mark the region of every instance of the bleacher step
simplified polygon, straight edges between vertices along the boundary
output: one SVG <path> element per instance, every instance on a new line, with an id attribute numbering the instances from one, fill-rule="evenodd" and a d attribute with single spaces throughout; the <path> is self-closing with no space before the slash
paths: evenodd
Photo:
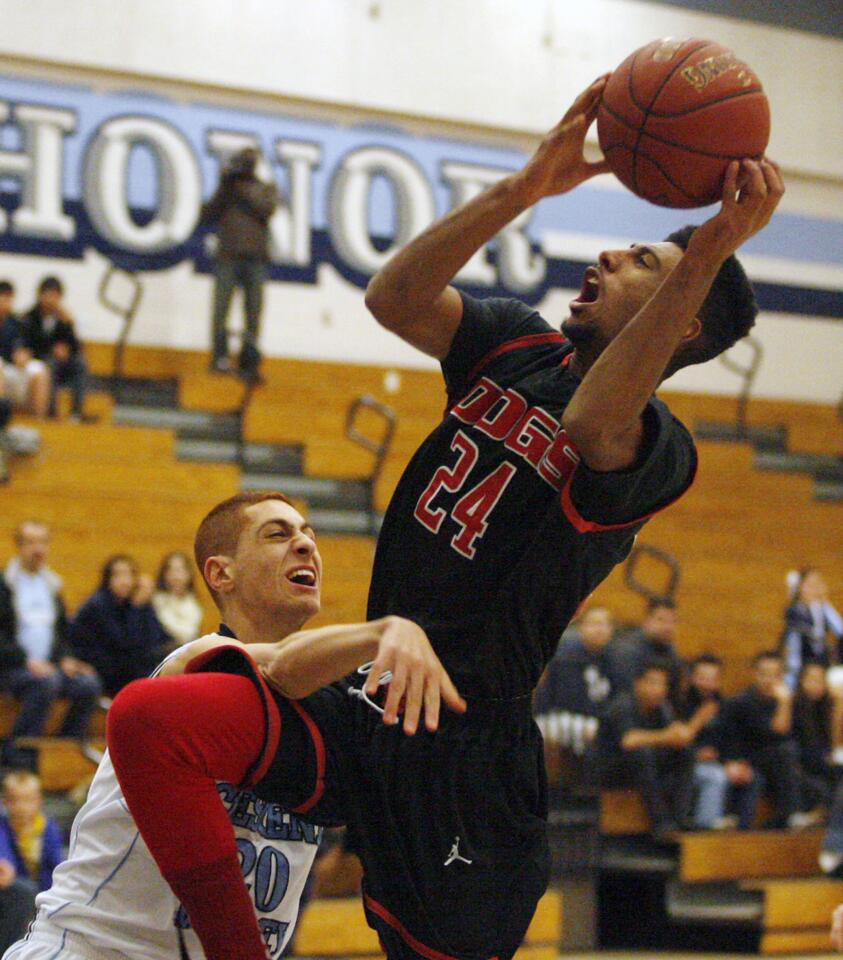
<path id="1" fill-rule="evenodd" d="M 843 482 L 825 481 L 815 481 L 814 494 L 815 499 L 822 502 L 843 502 Z"/>
<path id="2" fill-rule="evenodd" d="M 241 480 L 241 488 L 247 490 L 254 489 L 279 488 L 290 497 L 306 500 L 311 508 L 325 508 L 333 510 L 354 511 L 367 511 L 369 502 L 369 487 L 366 481 L 307 476 L 270 472 L 254 472 L 250 470 L 243 473 Z"/>
<path id="3" fill-rule="evenodd" d="M 672 879 L 666 886 L 666 909 L 671 919 L 678 923 L 746 924 L 760 925 L 763 916 L 765 899 L 763 891 L 743 889 L 734 883 L 685 884 Z"/>
<path id="4" fill-rule="evenodd" d="M 801 831 L 743 831 L 686 833 L 681 835 L 680 878 L 685 883 L 746 880 L 752 878 L 807 877 L 818 874 L 818 859 L 823 833 L 821 829 Z"/>
<path id="5" fill-rule="evenodd" d="M 179 382 L 177 378 L 157 378 L 129 377 L 113 378 L 109 376 L 91 376 L 90 389 L 110 393 L 116 404 L 136 406 L 146 406 L 176 408 L 179 402 Z"/>
<path id="6" fill-rule="evenodd" d="M 742 428 L 734 422 L 706 421 L 697 421 L 694 426 L 694 434 L 698 439 L 732 443 L 749 443 L 757 450 L 765 450 L 786 451 L 788 444 L 788 431 L 786 426 L 781 424 L 753 425 Z"/>
<path id="7" fill-rule="evenodd" d="M 810 453 L 773 450 L 757 450 L 754 457 L 754 466 L 760 470 L 782 472 L 792 472 L 803 473 L 824 478 L 843 480 L 843 460 L 838 457 Z"/>
<path id="8" fill-rule="evenodd" d="M 121 404 L 114 408 L 113 422 L 120 425 L 131 425 L 176 430 L 181 438 L 197 438 L 219 440 L 236 440 L 239 434 L 239 419 L 235 414 L 217 413 L 205 411 Z"/>
<path id="9" fill-rule="evenodd" d="M 301 445 L 279 445 L 248 443 L 241 449 L 246 470 L 251 473 L 282 474 L 300 475 L 303 470 L 303 449 Z M 177 440 L 176 449 L 178 459 L 194 462 L 238 462 L 240 455 L 240 445 L 236 440 L 218 439 L 209 439 L 198 437 L 187 437 L 180 435 Z"/>

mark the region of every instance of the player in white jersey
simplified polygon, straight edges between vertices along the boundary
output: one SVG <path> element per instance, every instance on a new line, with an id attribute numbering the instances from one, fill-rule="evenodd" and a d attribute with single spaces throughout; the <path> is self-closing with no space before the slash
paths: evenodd
<path id="1" fill-rule="evenodd" d="M 369 623 L 300 631 L 302 624 L 319 610 L 322 568 L 313 530 L 281 493 L 253 493 L 231 498 L 210 512 L 197 533 L 197 552 L 206 580 L 229 626 L 179 649 L 159 666 L 160 679 L 135 682 L 167 689 L 183 671 L 227 654 L 241 661 L 241 674 L 272 666 L 275 687 L 287 697 L 303 697 L 368 660 L 402 675 L 425 672 L 428 693 L 433 685 L 448 703 L 459 699 L 421 629 L 397 617 Z M 87 801 L 73 822 L 68 859 L 55 870 L 52 888 L 37 897 L 37 916 L 26 938 L 8 949 L 3 960 L 71 960 L 76 957 L 94 960 L 202 958 L 203 950 L 178 899 L 165 880 L 138 830 L 107 752 L 94 778 Z M 244 783 L 217 782 L 217 790 L 234 831 L 242 874 L 269 958 L 279 957 L 293 931 L 303 888 L 317 849 L 320 829 L 274 803 L 261 800 Z M 261 680 L 256 673 L 247 683 L 260 695 Z M 221 718 L 233 706 L 222 699 L 218 705 Z M 160 818 L 166 823 L 168 811 L 161 809 Z M 251 783 L 259 778 L 259 771 L 252 771 Z M 216 721 L 225 737 L 224 720 Z"/>

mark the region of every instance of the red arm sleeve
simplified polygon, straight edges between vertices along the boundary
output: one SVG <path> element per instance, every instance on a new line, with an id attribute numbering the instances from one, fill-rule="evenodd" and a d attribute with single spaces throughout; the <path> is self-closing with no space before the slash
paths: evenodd
<path id="1" fill-rule="evenodd" d="M 133 681 L 116 697 L 108 713 L 107 736 L 111 759 L 130 811 L 162 874 L 185 908 L 208 960 L 266 960 L 267 954 L 259 932 L 253 906 L 241 874 L 234 832 L 216 788 L 217 779 L 240 785 L 266 749 L 266 709 L 256 685 L 248 678 L 221 673 L 203 673 Z"/>

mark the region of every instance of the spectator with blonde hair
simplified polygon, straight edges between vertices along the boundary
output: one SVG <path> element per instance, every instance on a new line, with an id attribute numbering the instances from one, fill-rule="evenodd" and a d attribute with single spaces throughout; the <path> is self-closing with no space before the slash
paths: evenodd
<path id="1" fill-rule="evenodd" d="M 199 637 L 204 611 L 195 593 L 193 569 L 190 558 L 184 552 L 174 551 L 164 556 L 156 580 L 156 589 L 152 597 L 152 603 L 159 621 L 176 646 L 182 645 Z"/>
<path id="2" fill-rule="evenodd" d="M 795 690 L 798 676 L 804 664 L 815 661 L 825 667 L 843 661 L 843 617 L 829 601 L 828 586 L 821 572 L 815 567 L 807 566 L 798 571 L 790 571 L 786 579 L 790 598 L 790 603 L 785 612 L 785 624 L 781 641 L 782 651 L 786 664 L 786 680 L 790 689 Z"/>

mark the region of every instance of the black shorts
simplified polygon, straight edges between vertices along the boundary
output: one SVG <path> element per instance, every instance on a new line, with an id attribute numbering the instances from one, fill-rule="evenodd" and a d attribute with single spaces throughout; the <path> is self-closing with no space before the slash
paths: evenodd
<path id="1" fill-rule="evenodd" d="M 531 716 L 529 699 L 499 703 L 471 701 L 463 718 L 444 710 L 439 732 L 405 736 L 399 727 L 387 727 L 372 708 L 348 695 L 348 684 L 343 681 L 298 702 L 278 701 L 282 714 L 281 744 L 267 775 L 255 789 L 259 796 L 279 802 L 309 820 L 324 825 L 349 824 L 364 867 L 364 899 L 369 923 L 378 933 L 390 959 L 423 957 L 428 960 L 508 958 L 518 949 L 550 875 L 546 828 L 546 789 L 541 738 Z"/>

